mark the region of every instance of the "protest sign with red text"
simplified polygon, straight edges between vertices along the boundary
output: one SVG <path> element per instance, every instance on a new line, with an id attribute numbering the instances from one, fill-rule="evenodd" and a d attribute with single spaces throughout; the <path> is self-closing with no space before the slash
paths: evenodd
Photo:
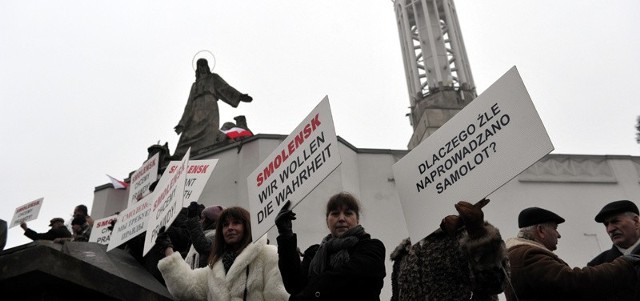
<path id="1" fill-rule="evenodd" d="M 287 201 L 291 201 L 291 209 L 306 196 L 334 170 L 341 164 L 341 160 L 338 149 L 338 143 L 330 108 L 328 97 L 325 97 L 314 109 L 298 126 L 247 178 L 253 241 L 257 240 L 273 226 L 275 221 L 275 216 Z"/>
<path id="2" fill-rule="evenodd" d="M 151 210 L 147 220 L 147 231 L 144 246 L 143 255 L 147 254 L 154 244 L 160 229 L 163 227 L 169 227 L 177 217 L 182 207 L 188 163 L 191 149 L 189 148 L 181 161 L 176 164 L 168 166 L 155 188 L 150 201 Z"/>
<path id="3" fill-rule="evenodd" d="M 38 215 L 43 203 L 43 199 L 42 197 L 23 205 L 18 207 L 15 211 L 10 224 L 9 228 L 19 225 L 23 222 L 26 222 L 31 220 L 35 220 L 38 216 Z"/>
<path id="4" fill-rule="evenodd" d="M 95 220 L 93 226 L 89 240 L 89 242 L 96 242 L 100 244 L 107 245 L 109 244 L 112 231 L 108 229 L 111 224 L 113 220 L 117 220 L 118 215 L 114 213 L 114 215 L 100 219 Z"/>
<path id="5" fill-rule="evenodd" d="M 150 158 L 146 161 L 143 164 L 137 171 L 132 174 L 130 178 L 128 202 L 128 206 L 131 206 L 149 194 L 150 192 L 149 188 L 151 184 L 157 180 L 159 165 L 159 153 L 156 153 Z"/>

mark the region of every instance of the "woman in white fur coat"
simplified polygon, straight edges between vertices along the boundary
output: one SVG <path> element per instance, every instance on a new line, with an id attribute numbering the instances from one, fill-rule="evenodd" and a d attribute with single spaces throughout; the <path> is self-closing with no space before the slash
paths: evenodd
<path id="1" fill-rule="evenodd" d="M 210 300 L 238 301 L 242 300 L 261 301 L 269 301 L 288 300 L 289 296 L 284 287 L 278 266 L 278 256 L 276 246 L 266 245 L 266 236 L 252 244 L 250 218 L 249 211 L 239 207 L 230 207 L 221 212 L 216 229 L 215 239 L 208 266 L 192 270 L 182 258 L 178 252 L 173 252 L 170 240 L 163 233 L 159 234 L 156 243 L 164 253 L 166 257 L 159 261 L 158 265 L 169 291 L 177 300 Z"/>

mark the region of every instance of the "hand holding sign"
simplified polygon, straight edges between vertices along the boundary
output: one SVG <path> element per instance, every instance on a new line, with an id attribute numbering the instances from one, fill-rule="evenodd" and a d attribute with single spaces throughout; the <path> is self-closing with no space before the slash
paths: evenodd
<path id="1" fill-rule="evenodd" d="M 278 214 L 275 219 L 275 223 L 277 227 L 279 235 L 289 235 L 293 234 L 292 227 L 292 220 L 296 219 L 295 215 L 296 215 L 293 211 L 289 209 L 292 201 L 288 201 L 282 208 Z"/>
<path id="2" fill-rule="evenodd" d="M 481 209 L 491 201 L 485 198 L 472 205 L 466 201 L 461 201 L 454 205 L 460 216 L 454 215 L 445 216 L 439 227 L 450 235 L 452 235 L 463 226 L 466 226 L 468 233 L 470 230 L 475 234 L 481 234 L 481 230 L 476 230 L 480 228 L 485 229 L 481 226 L 484 222 L 484 215 Z M 471 233 L 468 234 L 471 236 Z"/>
<path id="3" fill-rule="evenodd" d="M 165 252 L 167 248 L 173 248 L 173 246 L 172 242 L 169 237 L 168 233 L 165 231 L 166 227 L 164 226 L 160 228 L 159 232 L 155 241 L 155 243 L 159 250 L 161 255 L 165 255 Z"/>
<path id="4" fill-rule="evenodd" d="M 484 212 L 480 209 L 490 201 L 486 198 L 473 205 L 467 202 L 462 201 L 454 205 L 460 216 L 466 228 L 469 237 L 473 239 L 478 238 L 486 234 L 486 230 L 484 226 Z"/>

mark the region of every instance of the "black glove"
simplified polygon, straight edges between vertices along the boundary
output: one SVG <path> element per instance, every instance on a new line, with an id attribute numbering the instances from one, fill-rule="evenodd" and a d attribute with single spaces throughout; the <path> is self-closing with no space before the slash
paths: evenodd
<path id="1" fill-rule="evenodd" d="M 188 218 L 198 217 L 199 218 L 201 213 L 204 209 L 204 206 L 199 204 L 196 202 L 191 202 L 189 206 L 187 207 L 188 209 L 188 215 L 187 213 Z"/>
<path id="2" fill-rule="evenodd" d="M 117 219 L 115 219 L 111 221 L 109 226 L 107 228 L 110 230 L 108 231 L 113 231 L 113 229 L 117 221 Z"/>
<path id="3" fill-rule="evenodd" d="M 280 211 L 276 217 L 275 222 L 276 226 L 280 235 L 289 235 L 293 234 L 292 227 L 292 220 L 296 220 L 295 213 L 289 209 L 291 204 L 288 200 L 287 203 L 282 207 Z"/>
<path id="4" fill-rule="evenodd" d="M 163 257 L 165 253 L 165 250 L 169 247 L 173 248 L 173 245 L 170 239 L 168 234 L 165 230 L 165 229 L 164 225 L 160 230 L 158 234 L 155 243 L 158 247 L 161 253 Z"/>

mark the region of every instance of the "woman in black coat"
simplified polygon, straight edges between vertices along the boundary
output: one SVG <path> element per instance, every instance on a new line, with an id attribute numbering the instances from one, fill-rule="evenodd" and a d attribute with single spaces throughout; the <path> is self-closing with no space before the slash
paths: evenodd
<path id="1" fill-rule="evenodd" d="M 379 295 L 383 286 L 383 280 L 386 274 L 385 269 L 385 247 L 381 241 L 370 236 L 359 223 L 359 204 L 356 198 L 350 194 L 342 192 L 331 197 L 327 203 L 326 220 L 330 234 L 325 237 L 320 244 L 309 247 L 304 253 L 301 260 L 297 245 L 297 235 L 293 233 L 291 220 L 295 219 L 295 214 L 289 208 L 290 204 L 285 205 L 275 219 L 279 234 L 277 238 L 279 258 L 279 267 L 286 289 L 291 295 L 289 300 L 380 300 Z"/>

